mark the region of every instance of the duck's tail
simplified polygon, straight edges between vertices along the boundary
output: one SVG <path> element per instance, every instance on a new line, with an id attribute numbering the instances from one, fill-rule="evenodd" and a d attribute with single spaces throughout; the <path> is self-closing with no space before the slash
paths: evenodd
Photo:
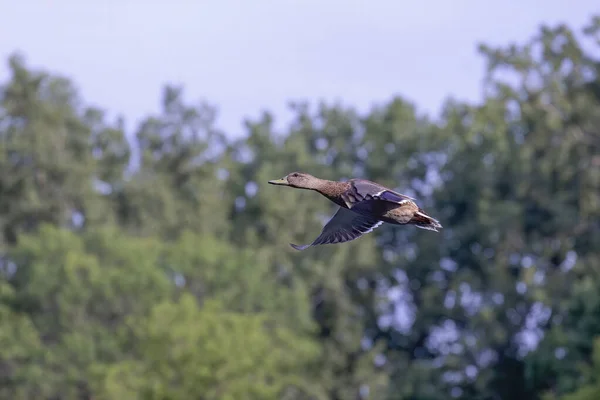
<path id="1" fill-rule="evenodd" d="M 443 228 L 439 221 L 425 214 L 425 212 L 420 208 L 414 215 L 409 222 L 409 224 L 413 224 L 419 228 L 438 232 L 438 228 L 439 229 Z"/>

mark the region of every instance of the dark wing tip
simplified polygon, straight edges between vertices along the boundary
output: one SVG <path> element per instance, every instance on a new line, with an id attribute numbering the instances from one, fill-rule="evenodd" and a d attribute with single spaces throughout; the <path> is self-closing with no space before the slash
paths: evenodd
<path id="1" fill-rule="evenodd" d="M 311 246 L 309 245 L 298 245 L 291 243 L 290 242 L 290 246 L 299 251 L 305 250 L 307 248 Z"/>

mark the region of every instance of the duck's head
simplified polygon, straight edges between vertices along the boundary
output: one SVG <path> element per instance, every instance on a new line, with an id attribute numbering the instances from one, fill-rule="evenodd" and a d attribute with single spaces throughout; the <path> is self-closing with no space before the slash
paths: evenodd
<path id="1" fill-rule="evenodd" d="M 299 172 L 293 172 L 280 179 L 272 180 L 268 181 L 269 184 L 277 185 L 286 186 L 297 188 L 311 189 L 316 188 L 320 181 L 321 180 L 307 173 Z"/>

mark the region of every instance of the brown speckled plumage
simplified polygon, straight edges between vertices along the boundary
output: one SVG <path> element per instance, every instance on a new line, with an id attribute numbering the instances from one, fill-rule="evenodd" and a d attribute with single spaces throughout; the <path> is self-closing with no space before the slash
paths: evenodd
<path id="1" fill-rule="evenodd" d="M 333 202 L 340 206 L 345 207 L 345 203 L 343 199 L 342 200 L 342 195 L 348 191 L 351 185 L 347 182 L 339 182 L 327 181 L 327 184 L 320 190 L 317 191 Z"/>
<path id="2" fill-rule="evenodd" d="M 269 181 L 270 184 L 286 186 L 317 191 L 330 200 L 340 206 L 335 215 L 325 226 L 319 237 L 309 245 L 290 245 L 297 250 L 303 250 L 311 246 L 325 244 L 340 243 L 352 240 L 372 231 L 384 222 L 397 225 L 411 224 L 423 229 L 435 231 L 442 227 L 438 221 L 430 217 L 417 205 L 415 200 L 376 183 L 362 179 L 351 179 L 345 182 L 341 182 L 321 179 L 302 172 L 293 172 L 281 179 Z"/>

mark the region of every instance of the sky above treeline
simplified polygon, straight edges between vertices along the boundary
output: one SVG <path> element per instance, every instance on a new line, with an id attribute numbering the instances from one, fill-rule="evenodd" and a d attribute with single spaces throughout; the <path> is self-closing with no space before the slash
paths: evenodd
<path id="1" fill-rule="evenodd" d="M 162 86 L 167 83 L 183 84 L 189 101 L 205 100 L 219 108 L 218 126 L 234 137 L 243 132 L 242 122 L 245 117 L 256 117 L 265 109 L 275 113 L 278 128 L 290 119 L 286 104 L 291 100 L 339 101 L 365 112 L 371 105 L 385 102 L 395 95 L 401 95 L 416 103 L 422 111 L 436 114 L 447 96 L 474 101 L 481 99 L 481 82 L 484 72 L 483 58 L 477 54 L 476 47 L 479 42 L 498 45 L 525 40 L 537 32 L 540 24 L 564 22 L 577 29 L 587 23 L 592 13 L 600 11 L 596 0 L 555 0 L 486 2 L 474 0 L 431 0 L 416 2 L 389 0 L 240 0 L 174 1 L 108 0 L 88 2 L 57 0 L 52 2 L 0 0 L 0 56 L 4 59 L 0 69 L 0 80 L 8 79 L 7 57 L 15 52 L 23 53 L 28 64 L 66 75 L 75 82 L 86 102 L 104 108 L 112 115 L 122 112 L 131 128 L 140 117 L 158 111 Z"/>

